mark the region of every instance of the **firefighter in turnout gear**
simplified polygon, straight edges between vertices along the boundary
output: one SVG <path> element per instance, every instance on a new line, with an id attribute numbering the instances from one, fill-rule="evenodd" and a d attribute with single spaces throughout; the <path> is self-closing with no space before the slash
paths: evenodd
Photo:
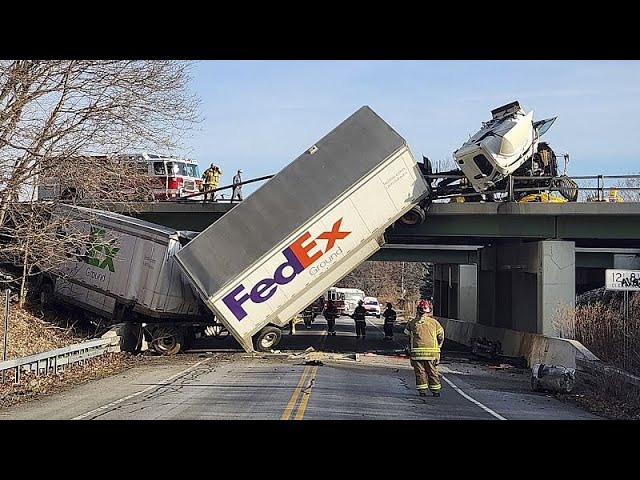
<path id="1" fill-rule="evenodd" d="M 392 304 L 388 301 L 386 304 L 386 309 L 382 315 L 384 318 L 384 332 L 385 336 L 384 339 L 393 339 L 394 333 L 393 328 L 394 330 L 394 325 L 397 316 L 396 311 L 392 308 Z"/>
<path id="2" fill-rule="evenodd" d="M 404 331 L 409 337 L 410 360 L 415 373 L 416 381 L 416 386 L 420 396 L 426 396 L 427 391 L 431 390 L 433 397 L 439 397 L 441 386 L 437 369 L 440 358 L 440 350 L 444 340 L 444 330 L 437 320 L 430 315 L 431 311 L 429 304 L 426 300 L 419 300 L 416 317 L 408 322 Z"/>
<path id="3" fill-rule="evenodd" d="M 327 307 L 324 311 L 324 316 L 327 322 L 328 332 L 327 334 L 334 336 L 336 335 L 335 327 L 335 323 L 336 319 L 339 315 L 338 309 L 335 305 L 333 300 L 329 299 L 327 303 Z"/>
<path id="4" fill-rule="evenodd" d="M 206 202 L 208 195 L 211 200 L 216 200 L 216 192 L 210 190 L 218 188 L 220 180 L 222 174 L 222 170 L 216 164 L 212 163 L 209 168 L 204 171 L 202 176 L 204 193 L 203 198 Z"/>

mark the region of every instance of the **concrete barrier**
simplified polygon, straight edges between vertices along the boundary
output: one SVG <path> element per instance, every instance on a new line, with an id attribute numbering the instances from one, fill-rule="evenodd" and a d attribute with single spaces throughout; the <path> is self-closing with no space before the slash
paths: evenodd
<path id="1" fill-rule="evenodd" d="M 471 346 L 471 338 L 485 338 L 489 340 L 501 342 L 503 355 L 515 357 L 524 357 L 529 367 L 537 363 L 542 363 L 550 365 L 560 365 L 570 368 L 576 368 L 576 359 L 591 361 L 600 361 L 597 357 L 578 341 L 559 338 L 495 327 L 486 326 L 475 323 L 440 317 L 436 317 L 445 330 L 445 338 L 467 346 Z"/>

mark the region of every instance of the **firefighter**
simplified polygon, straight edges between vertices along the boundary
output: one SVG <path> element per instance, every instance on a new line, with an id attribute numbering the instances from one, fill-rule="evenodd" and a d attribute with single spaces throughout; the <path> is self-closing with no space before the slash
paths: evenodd
<path id="1" fill-rule="evenodd" d="M 216 200 L 216 192 L 212 192 L 209 190 L 215 189 L 218 187 L 222 171 L 218 166 L 213 163 L 211 163 L 210 167 L 204 171 L 202 177 L 204 188 L 204 200 L 207 201 L 207 191 L 209 191 L 209 195 L 211 200 Z"/>
<path id="2" fill-rule="evenodd" d="M 440 358 L 440 351 L 444 338 L 444 330 L 437 320 L 430 316 L 431 309 L 427 300 L 420 300 L 417 306 L 417 313 L 415 318 L 407 323 L 404 333 L 409 335 L 409 341 L 410 361 L 415 373 L 417 390 L 420 396 L 426 396 L 427 389 L 431 391 L 434 397 L 439 397 L 441 386 L 437 369 Z"/>
<path id="3" fill-rule="evenodd" d="M 355 322 L 356 338 L 360 338 L 361 335 L 363 339 L 366 337 L 366 310 L 363 305 L 364 304 L 363 300 L 358 300 L 358 305 L 351 316 Z"/>
<path id="4" fill-rule="evenodd" d="M 233 187 L 231 201 L 236 200 L 241 201 L 243 200 L 242 187 L 241 182 L 242 184 L 242 177 L 241 179 L 242 170 L 238 169 L 236 175 L 232 178 Z"/>
<path id="5" fill-rule="evenodd" d="M 384 339 L 387 340 L 387 339 L 392 340 L 394 335 L 394 325 L 397 316 L 396 311 L 392 308 L 392 304 L 388 301 L 386 305 L 386 309 L 382 315 L 384 318 L 384 331 L 385 335 Z"/>
<path id="6" fill-rule="evenodd" d="M 333 300 L 328 300 L 326 309 L 324 311 L 324 316 L 327 322 L 328 330 L 328 335 L 336 336 L 335 326 L 335 322 L 338 315 L 338 310 L 335 305 Z"/>

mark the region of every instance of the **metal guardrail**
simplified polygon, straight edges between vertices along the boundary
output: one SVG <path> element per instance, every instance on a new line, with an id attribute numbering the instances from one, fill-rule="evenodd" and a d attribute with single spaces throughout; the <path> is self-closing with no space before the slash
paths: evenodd
<path id="1" fill-rule="evenodd" d="M 230 184 L 219 187 L 212 189 L 205 190 L 173 199 L 169 201 L 179 201 L 202 195 L 220 191 L 222 190 L 231 189 L 235 186 L 240 186 L 260 181 L 267 180 L 271 178 L 276 175 L 267 175 L 240 182 L 236 185 Z"/>
<path id="2" fill-rule="evenodd" d="M 0 362 L 0 372 L 2 372 L 2 381 L 4 382 L 6 370 L 7 371 L 15 368 L 14 383 L 19 383 L 22 370 L 23 371 L 35 372 L 36 376 L 43 374 L 47 375 L 50 373 L 57 374 L 66 367 L 74 363 L 79 363 L 83 364 L 89 359 L 112 351 L 112 347 L 119 345 L 119 337 L 115 336 L 111 338 L 91 340 L 86 342 L 80 343 L 38 354 L 6 361 Z"/>
<path id="3" fill-rule="evenodd" d="M 564 179 L 569 179 L 576 182 L 578 192 L 596 192 L 596 197 L 602 201 L 606 199 L 605 189 L 614 189 L 620 192 L 640 192 L 640 175 L 634 174 L 628 174 L 626 175 L 592 175 L 570 176 L 536 176 L 532 177 L 528 176 L 517 176 L 509 175 L 506 188 L 502 189 L 492 190 L 485 193 L 492 194 L 503 194 L 509 201 L 513 201 L 513 196 L 514 192 L 522 192 L 558 191 L 565 190 L 570 187 L 559 185 L 555 185 L 552 183 Z M 436 172 L 431 174 L 423 174 L 424 178 L 428 180 L 449 179 L 459 179 L 466 178 L 461 174 L 441 174 Z M 547 186 L 542 185 L 536 186 L 514 188 L 514 182 L 518 180 L 528 181 L 535 180 L 544 180 L 549 182 Z M 438 199 L 449 199 L 457 197 L 474 197 L 482 194 L 478 192 L 471 192 L 469 193 L 452 193 L 439 196 Z M 605 187 L 605 180 L 609 179 L 622 180 L 626 180 L 627 184 L 612 184 Z M 584 181 L 594 181 L 595 186 L 589 186 L 585 185 Z M 577 202 L 588 201 L 585 197 Z"/>

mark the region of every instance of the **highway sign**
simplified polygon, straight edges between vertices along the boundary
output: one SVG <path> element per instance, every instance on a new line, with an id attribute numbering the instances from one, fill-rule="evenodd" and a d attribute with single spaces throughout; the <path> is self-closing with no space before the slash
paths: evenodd
<path id="1" fill-rule="evenodd" d="M 605 287 L 607 290 L 628 291 L 640 291 L 640 270 L 610 269 L 606 269 L 605 278 Z"/>

